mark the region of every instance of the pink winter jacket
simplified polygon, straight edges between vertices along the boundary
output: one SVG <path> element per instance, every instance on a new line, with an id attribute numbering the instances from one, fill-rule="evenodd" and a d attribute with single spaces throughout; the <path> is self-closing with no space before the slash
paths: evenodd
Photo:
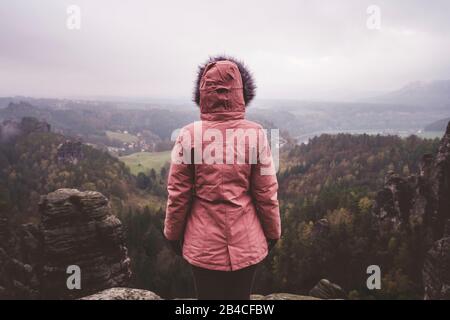
<path id="1" fill-rule="evenodd" d="M 281 233 L 279 207 L 277 196 L 278 185 L 267 139 L 260 125 L 244 119 L 245 113 L 242 78 L 237 65 L 230 61 L 217 61 L 207 65 L 200 79 L 200 100 L 201 120 L 182 128 L 174 146 L 168 181 L 168 196 L 164 232 L 168 240 L 183 240 L 183 256 L 190 264 L 207 269 L 226 271 L 238 270 L 257 263 L 264 259 L 268 253 L 267 239 L 279 239 Z M 243 132 L 257 132 L 256 149 L 261 151 L 252 152 L 255 140 L 245 136 L 241 139 L 232 137 L 227 142 L 227 132 L 239 134 Z M 240 145 L 245 147 L 244 153 Z M 263 160 L 264 154 L 268 156 Z"/>

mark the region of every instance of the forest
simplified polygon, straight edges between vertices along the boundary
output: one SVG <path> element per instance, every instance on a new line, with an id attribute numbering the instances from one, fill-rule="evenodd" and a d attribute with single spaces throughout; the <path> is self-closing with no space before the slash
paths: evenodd
<path id="1" fill-rule="evenodd" d="M 407 230 L 394 230 L 384 233 L 379 229 L 373 209 L 377 192 L 383 185 L 385 176 L 392 171 L 407 175 L 418 170 L 419 162 L 424 153 L 436 153 L 438 140 L 425 140 L 414 136 L 404 139 L 394 136 L 377 136 L 340 134 L 335 136 L 327 135 L 312 139 L 309 144 L 289 147 L 282 155 L 282 167 L 279 173 L 281 213 L 283 233 L 282 238 L 258 272 L 255 291 L 259 293 L 284 292 L 306 294 L 320 279 L 325 278 L 342 286 L 350 299 L 419 299 L 423 297 L 421 266 L 423 248 L 425 240 L 419 225 Z M 133 285 L 155 291 L 166 297 L 193 297 L 193 286 L 188 266 L 181 258 L 174 255 L 166 245 L 162 232 L 164 213 L 163 208 L 123 212 L 120 217 L 127 229 L 129 247 L 134 266 Z M 384 289 L 374 293 L 366 288 L 367 267 L 374 264 L 380 266 L 383 271 L 382 285 Z"/>
<path id="2" fill-rule="evenodd" d="M 417 172 L 423 155 L 436 153 L 440 141 L 410 136 L 404 139 L 397 136 L 334 134 L 324 134 L 310 140 L 308 144 L 297 145 L 290 142 L 283 147 L 280 157 L 281 168 L 278 173 L 282 223 L 282 238 L 258 271 L 255 292 L 262 293 L 284 292 L 306 294 L 320 279 L 325 278 L 342 287 L 350 299 L 400 299 L 405 298 L 420 299 L 423 295 L 422 274 L 423 248 L 427 242 L 420 221 L 414 221 L 405 229 L 382 230 L 373 211 L 377 194 L 390 174 L 397 173 L 405 177 Z M 193 285 L 188 265 L 170 250 L 162 234 L 165 207 L 167 166 L 133 176 L 125 164 L 105 152 L 81 143 L 80 148 L 61 134 L 51 132 L 50 127 L 33 118 L 23 118 L 20 123 L 15 123 L 17 133 L 0 143 L 0 214 L 9 216 L 15 224 L 37 220 L 37 205 L 40 196 L 60 188 L 74 188 L 100 191 L 110 199 L 114 211 L 125 227 L 127 245 L 132 263 L 132 287 L 151 290 L 166 298 L 194 297 Z M 369 292 L 366 286 L 367 266 L 380 265 L 383 273 L 382 284 L 383 290 Z"/>

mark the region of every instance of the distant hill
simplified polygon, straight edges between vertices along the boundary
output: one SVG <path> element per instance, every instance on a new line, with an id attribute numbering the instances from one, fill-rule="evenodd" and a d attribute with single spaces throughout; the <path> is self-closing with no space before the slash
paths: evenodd
<path id="1" fill-rule="evenodd" d="M 372 102 L 407 105 L 426 106 L 429 108 L 435 108 L 450 107 L 450 80 L 427 81 L 423 81 L 411 82 L 400 89 L 380 96 L 369 99 L 366 99 Z"/>
<path id="2" fill-rule="evenodd" d="M 103 102 L 96 103 L 92 102 L 82 102 L 66 100 L 46 100 L 43 102 L 39 100 L 37 104 L 26 101 L 10 102 L 6 108 L 0 108 L 0 120 L 16 119 L 20 120 L 23 117 L 34 117 L 40 120 L 44 120 L 50 124 L 56 131 L 64 133 L 66 135 L 83 137 L 85 141 L 92 142 L 90 138 L 97 137 L 103 137 L 106 139 L 105 131 L 126 130 L 132 132 L 136 132 L 145 130 L 149 131 L 163 139 L 169 139 L 173 131 L 198 118 L 197 110 L 190 108 L 176 111 L 155 108 L 139 109 L 132 109 L 126 110 L 118 108 L 115 104 Z M 49 103 L 46 106 L 44 102 Z"/>
<path id="3" fill-rule="evenodd" d="M 446 128 L 449 121 L 450 121 L 450 117 L 447 118 L 443 119 L 442 119 L 429 124 L 424 129 L 424 131 L 431 132 L 431 131 L 436 132 L 444 132 Z"/>
<path id="4" fill-rule="evenodd" d="M 265 100 L 257 101 L 248 108 L 247 118 L 259 122 L 268 128 L 279 128 L 282 134 L 287 131 L 290 136 L 302 140 L 305 135 L 317 136 L 323 133 L 350 132 L 385 133 L 404 135 L 415 134 L 429 124 L 449 116 L 450 102 L 446 105 L 432 101 L 450 101 L 445 85 L 449 83 L 445 81 L 434 85 L 412 84 L 391 94 L 368 101 L 352 102 L 277 100 Z M 118 140 L 108 138 L 107 132 L 128 132 L 133 135 L 147 131 L 146 139 L 149 145 L 161 142 L 170 146 L 170 138 L 174 130 L 199 119 L 199 109 L 189 104 L 183 107 L 150 106 L 140 105 L 138 109 L 133 109 L 132 102 L 126 110 L 114 102 L 43 99 L 34 99 L 27 98 L 23 101 L 13 97 L 6 108 L 0 108 L 0 120 L 17 119 L 28 116 L 43 120 L 51 124 L 55 131 L 68 136 L 79 137 L 84 141 L 106 150 L 107 146 L 122 147 L 122 143 L 111 143 Z M 422 96 L 412 102 L 428 101 L 429 104 L 413 104 L 409 99 L 416 96 Z M 0 103 L 6 104 L 7 98 L 0 98 Z"/>

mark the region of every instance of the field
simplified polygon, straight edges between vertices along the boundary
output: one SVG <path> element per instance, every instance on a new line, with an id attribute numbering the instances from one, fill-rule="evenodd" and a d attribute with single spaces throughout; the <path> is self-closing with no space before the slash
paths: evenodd
<path id="1" fill-rule="evenodd" d="M 106 134 L 108 138 L 112 140 L 116 140 L 125 143 L 130 143 L 137 142 L 139 138 L 134 135 L 128 133 L 124 133 L 111 131 L 106 131 Z"/>
<path id="2" fill-rule="evenodd" d="M 163 167 L 165 163 L 170 161 L 170 151 L 165 151 L 161 152 L 140 152 L 118 158 L 122 161 L 129 167 L 132 174 L 136 175 L 140 172 L 146 173 L 153 168 L 157 172 Z"/>

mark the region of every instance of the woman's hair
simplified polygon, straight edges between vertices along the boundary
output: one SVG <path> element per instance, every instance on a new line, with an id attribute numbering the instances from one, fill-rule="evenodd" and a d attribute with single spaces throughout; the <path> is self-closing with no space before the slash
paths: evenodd
<path id="1" fill-rule="evenodd" d="M 198 67 L 197 75 L 193 97 L 193 100 L 199 107 L 200 103 L 200 82 L 205 69 L 208 64 L 214 62 L 227 60 L 232 62 L 236 64 L 242 77 L 244 101 L 246 106 L 251 102 L 255 95 L 256 86 L 251 72 L 244 63 L 232 57 L 228 56 L 224 56 L 220 56 L 210 57 L 206 62 Z"/>

